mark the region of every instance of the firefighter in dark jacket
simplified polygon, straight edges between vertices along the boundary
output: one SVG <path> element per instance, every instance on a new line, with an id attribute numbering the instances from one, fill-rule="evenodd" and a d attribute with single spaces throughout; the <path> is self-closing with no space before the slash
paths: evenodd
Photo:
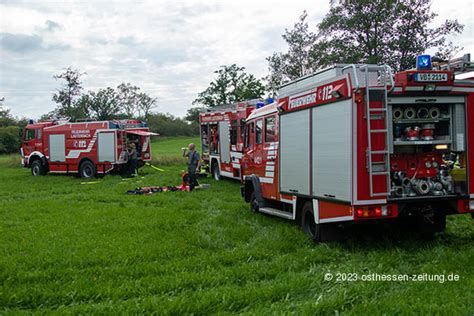
<path id="1" fill-rule="evenodd" d="M 187 157 L 188 173 L 190 181 L 190 191 L 192 191 L 195 187 L 199 185 L 197 181 L 197 175 L 196 173 L 199 168 L 200 164 L 200 156 L 198 152 L 196 151 L 196 147 L 194 143 L 190 143 L 188 146 L 189 151 L 183 150 L 183 157 Z"/>
<path id="2" fill-rule="evenodd" d="M 127 153 L 128 153 L 129 161 L 129 172 L 130 176 L 134 177 L 137 176 L 137 160 L 138 156 L 135 143 L 130 143 L 129 146 Z"/>

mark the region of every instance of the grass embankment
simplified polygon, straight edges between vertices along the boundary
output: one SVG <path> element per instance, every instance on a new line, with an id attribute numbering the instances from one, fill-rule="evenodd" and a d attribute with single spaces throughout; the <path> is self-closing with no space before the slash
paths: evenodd
<path id="1" fill-rule="evenodd" d="M 408 237 L 396 241 L 382 237 L 316 245 L 310 242 L 299 228 L 288 221 L 259 214 L 252 214 L 239 196 L 239 183 L 230 181 L 201 180 L 212 184 L 210 189 L 191 192 L 169 192 L 146 196 L 128 196 L 125 192 L 138 186 L 180 184 L 180 171 L 186 167 L 179 157 L 181 147 L 196 139 L 179 138 L 161 140 L 153 144 L 155 157 L 170 157 L 160 165 L 164 173 L 146 167 L 139 178 L 125 180 L 118 176 L 110 175 L 87 184 L 74 176 L 54 175 L 33 178 L 28 170 L 19 168 L 10 157 L 0 157 L 0 312 L 117 313 L 139 313 L 156 311 L 161 314 L 245 312 L 250 314 L 294 312 L 304 314 L 345 312 L 364 315 L 381 314 L 472 314 L 474 310 L 473 220 L 468 216 L 449 217 L 447 232 L 428 242 Z M 337 272 L 365 274 L 459 274 L 460 280 L 456 282 L 336 282 Z M 324 278 L 327 272 L 333 273 L 334 279 L 326 282 Z"/>

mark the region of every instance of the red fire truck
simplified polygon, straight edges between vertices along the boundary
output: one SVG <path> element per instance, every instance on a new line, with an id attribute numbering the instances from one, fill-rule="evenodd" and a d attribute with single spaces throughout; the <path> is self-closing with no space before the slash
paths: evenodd
<path id="1" fill-rule="evenodd" d="M 253 211 L 266 213 L 298 221 L 306 233 L 315 241 L 331 240 L 344 236 L 345 228 L 357 222 L 403 221 L 414 222 L 417 227 L 429 233 L 444 230 L 447 214 L 474 213 L 474 80 L 457 80 L 452 70 L 432 70 L 429 56 L 423 55 L 418 60 L 418 69 L 398 73 L 393 77 L 389 67 L 376 65 L 337 65 L 286 84 L 280 88 L 278 101 L 254 111 L 247 119 L 245 127 L 244 154 L 241 161 L 243 181 L 241 192 Z"/>
<path id="2" fill-rule="evenodd" d="M 90 178 L 98 174 L 105 174 L 113 170 L 121 169 L 128 161 L 126 150 L 129 143 L 135 142 L 139 157 L 138 165 L 142 166 L 144 162 L 151 160 L 150 141 L 150 136 L 158 134 L 150 132 L 146 124 L 137 120 L 120 120 L 118 121 L 68 122 L 54 121 L 31 123 L 26 126 L 23 134 L 21 151 L 23 167 L 30 168 L 33 176 L 43 175 L 48 172 L 55 173 L 75 173 L 84 178 Z"/>
<path id="3" fill-rule="evenodd" d="M 221 176 L 241 180 L 240 164 L 243 148 L 243 129 L 246 119 L 257 107 L 265 104 L 262 100 L 256 99 L 243 102 L 220 106 L 199 114 L 200 126 L 200 130 L 203 158 L 215 180 L 219 180 Z"/>

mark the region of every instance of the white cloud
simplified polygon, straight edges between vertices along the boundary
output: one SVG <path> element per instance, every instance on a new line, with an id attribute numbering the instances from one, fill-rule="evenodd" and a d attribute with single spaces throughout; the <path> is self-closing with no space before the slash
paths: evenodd
<path id="1" fill-rule="evenodd" d="M 281 37 L 285 28 L 290 28 L 305 8 L 314 26 L 328 10 L 329 0 L 307 1 L 298 0 L 288 1 L 251 1 L 247 0 L 173 1 L 82 1 L 78 0 L 58 1 L 14 1 L 0 0 L 0 33 L 11 34 L 23 39 L 37 40 L 35 51 L 15 51 L 7 49 L 0 50 L 0 96 L 5 96 L 7 105 L 11 107 L 14 114 L 19 116 L 36 117 L 55 108 L 50 97 L 59 84 L 51 77 L 70 65 L 88 73 L 83 79 L 85 90 L 109 86 L 115 86 L 122 82 L 130 82 L 137 85 L 150 94 L 159 98 L 158 110 L 182 116 L 200 91 L 204 90 L 213 77 L 213 71 L 221 65 L 235 63 L 244 66 L 258 77 L 265 76 L 267 66 L 265 58 L 273 52 L 284 49 L 285 44 Z M 444 1 L 436 0 L 432 7 L 444 18 L 457 18 L 466 25 L 465 33 L 453 40 L 474 53 L 472 3 L 467 0 L 450 1 L 449 5 Z"/>

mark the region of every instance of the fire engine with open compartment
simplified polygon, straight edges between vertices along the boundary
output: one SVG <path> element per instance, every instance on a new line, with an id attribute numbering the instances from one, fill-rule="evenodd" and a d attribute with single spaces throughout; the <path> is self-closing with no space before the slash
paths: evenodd
<path id="1" fill-rule="evenodd" d="M 90 178 L 100 174 L 105 174 L 113 170 L 121 170 L 128 163 L 127 147 L 129 143 L 135 143 L 138 154 L 138 166 L 142 166 L 146 162 L 151 160 L 150 136 L 158 134 L 150 133 L 146 123 L 136 120 L 119 120 L 115 121 L 102 121 L 72 122 L 64 121 L 30 122 L 23 131 L 21 153 L 23 166 L 31 169 L 33 176 L 45 175 L 47 172 L 56 173 L 78 174 L 81 178 Z"/>
<path id="2" fill-rule="evenodd" d="M 259 99 L 255 99 L 242 102 L 219 106 L 205 111 L 199 114 L 201 144 L 202 146 L 202 156 L 208 170 L 216 180 L 220 180 L 221 176 L 241 180 L 240 160 L 243 152 L 243 132 L 246 118 L 258 107 L 265 105 L 265 102 Z"/>
<path id="3" fill-rule="evenodd" d="M 357 222 L 413 220 L 419 228 L 431 233 L 444 230 L 448 214 L 474 213 L 474 77 L 458 80 L 452 67 L 432 69 L 430 56 L 424 55 L 417 59 L 417 69 L 399 72 L 393 76 L 390 67 L 382 65 L 336 65 L 280 86 L 278 101 L 254 111 L 246 119 L 242 165 L 242 195 L 253 211 L 261 212 L 299 221 L 306 233 L 316 241 L 338 239 L 348 226 Z M 464 69 L 474 66 L 467 55 L 461 62 Z"/>

